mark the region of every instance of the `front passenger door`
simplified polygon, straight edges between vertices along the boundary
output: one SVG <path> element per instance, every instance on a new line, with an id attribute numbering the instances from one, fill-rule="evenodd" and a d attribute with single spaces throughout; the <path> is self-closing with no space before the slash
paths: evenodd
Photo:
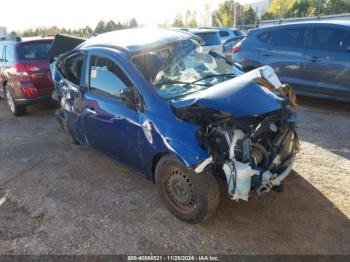
<path id="1" fill-rule="evenodd" d="M 109 55 L 102 53 L 92 53 L 90 56 L 90 67 L 88 68 L 89 80 L 89 88 L 84 94 L 84 105 L 83 110 L 85 135 L 88 145 L 108 156 L 126 165 L 139 171 L 143 168 L 139 142 L 142 129 L 139 118 L 140 114 L 140 109 L 137 104 L 138 93 L 132 82 L 118 64 L 118 62 Z M 131 100 L 125 100 L 128 96 Z"/>

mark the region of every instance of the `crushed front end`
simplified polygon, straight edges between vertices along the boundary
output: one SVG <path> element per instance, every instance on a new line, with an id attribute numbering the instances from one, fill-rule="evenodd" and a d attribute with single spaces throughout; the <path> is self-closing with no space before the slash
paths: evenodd
<path id="1" fill-rule="evenodd" d="M 248 200 L 250 191 L 254 190 L 260 195 L 273 189 L 278 189 L 281 183 L 290 173 L 292 169 L 296 154 L 299 148 L 299 143 L 296 128 L 295 115 L 287 106 L 281 109 L 258 116 L 235 118 L 231 115 L 218 112 L 207 112 L 211 117 L 204 122 L 197 119 L 197 124 L 201 123 L 202 128 L 196 134 L 198 143 L 210 153 L 211 157 L 196 167 L 195 171 L 200 174 L 204 169 L 210 168 L 217 174 L 221 174 L 226 180 L 228 193 L 233 200 Z M 191 116 L 191 121 L 195 122 L 195 114 L 187 112 L 186 117 Z M 197 107 L 198 112 L 206 109 Z"/>

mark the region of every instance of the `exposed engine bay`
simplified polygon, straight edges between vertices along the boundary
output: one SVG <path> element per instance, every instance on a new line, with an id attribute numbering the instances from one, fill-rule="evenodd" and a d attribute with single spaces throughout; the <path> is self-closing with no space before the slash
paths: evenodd
<path id="1" fill-rule="evenodd" d="M 286 107 L 282 109 L 258 116 L 245 117 L 236 119 L 231 115 L 194 105 L 185 109 L 176 109 L 175 113 L 181 119 L 195 123 L 201 126 L 196 135 L 198 142 L 204 149 L 208 151 L 211 157 L 199 165 L 194 170 L 199 173 L 210 167 L 215 174 L 222 174 L 226 180 L 228 193 L 233 200 L 248 200 L 250 190 L 255 189 L 259 195 L 270 190 L 275 186 L 280 185 L 281 181 L 290 173 L 299 144 L 297 135 L 295 131 L 294 113 Z"/>

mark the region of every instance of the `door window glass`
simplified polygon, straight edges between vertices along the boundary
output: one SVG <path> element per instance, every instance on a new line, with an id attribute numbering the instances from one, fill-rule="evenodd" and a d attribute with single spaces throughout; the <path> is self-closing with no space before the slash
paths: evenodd
<path id="1" fill-rule="evenodd" d="M 347 50 L 347 47 L 350 46 L 350 33 L 344 30 L 335 30 L 331 28 L 316 28 L 314 31 L 313 38 L 313 42 L 312 47 L 316 49 L 328 50 L 333 51 L 343 51 Z"/>
<path id="2" fill-rule="evenodd" d="M 129 79 L 119 67 L 111 60 L 107 58 L 99 56 L 92 56 L 91 60 L 90 75 L 90 89 L 99 92 L 103 94 L 108 95 L 119 98 L 121 89 L 130 88 L 132 85 Z"/>
<path id="3" fill-rule="evenodd" d="M 276 46 L 287 47 L 303 47 L 304 41 L 305 30 L 301 28 L 292 28 L 294 29 L 289 29 L 279 30 L 275 32 L 272 38 L 272 45 Z"/>
<path id="4" fill-rule="evenodd" d="M 71 56 L 67 58 L 64 64 L 64 74 L 67 79 L 71 82 L 77 85 L 81 84 L 80 83 L 82 72 L 82 67 L 84 59 L 84 57 L 83 55 L 79 53 Z"/>

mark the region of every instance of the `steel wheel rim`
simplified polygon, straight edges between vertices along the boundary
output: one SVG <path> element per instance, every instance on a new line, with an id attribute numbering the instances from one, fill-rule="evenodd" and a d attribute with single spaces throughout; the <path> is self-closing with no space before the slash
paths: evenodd
<path id="1" fill-rule="evenodd" d="M 15 112 L 15 105 L 13 99 L 9 90 L 10 89 L 6 89 L 6 96 L 8 104 L 12 112 Z"/>
<path id="2" fill-rule="evenodd" d="M 179 168 L 175 167 L 169 167 L 166 177 L 165 182 L 165 188 L 168 196 L 172 205 L 177 209 L 181 210 L 181 212 L 189 213 L 193 211 L 196 207 L 197 197 L 194 188 L 194 186 L 187 172 Z"/>

